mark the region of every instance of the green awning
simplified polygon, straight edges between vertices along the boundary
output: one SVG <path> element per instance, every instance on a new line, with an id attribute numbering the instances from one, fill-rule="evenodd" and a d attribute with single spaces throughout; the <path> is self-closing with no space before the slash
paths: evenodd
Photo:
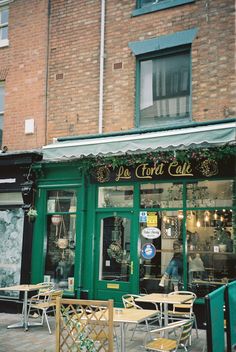
<path id="1" fill-rule="evenodd" d="M 211 125 L 192 127 L 154 132 L 131 134 L 118 135 L 114 136 L 80 139 L 58 142 L 43 147 L 43 161 L 60 161 L 72 159 L 78 159 L 82 157 L 106 156 L 138 153 L 142 153 L 161 150 L 167 150 L 186 149 L 192 147 L 212 147 L 227 144 L 234 144 L 236 140 L 236 122 L 229 122 L 231 123 L 226 123 Z"/>

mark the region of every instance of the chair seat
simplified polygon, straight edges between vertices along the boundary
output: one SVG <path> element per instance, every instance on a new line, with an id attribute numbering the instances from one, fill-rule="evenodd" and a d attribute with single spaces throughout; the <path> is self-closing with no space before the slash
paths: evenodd
<path id="1" fill-rule="evenodd" d="M 154 340 L 149 343 L 145 346 L 147 350 L 148 349 L 151 349 L 159 351 L 171 351 L 176 349 L 177 345 L 176 340 L 174 340 L 166 338 L 158 338 L 158 340 Z"/>

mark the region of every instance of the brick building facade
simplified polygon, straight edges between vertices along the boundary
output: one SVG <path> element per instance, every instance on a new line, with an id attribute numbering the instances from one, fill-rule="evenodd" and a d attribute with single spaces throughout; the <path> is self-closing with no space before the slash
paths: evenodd
<path id="1" fill-rule="evenodd" d="M 136 60 L 129 47 L 129 42 L 142 41 L 194 28 L 198 29 L 197 37 L 192 44 L 191 56 L 192 74 L 192 121 L 204 121 L 222 119 L 235 116 L 235 25 L 235 9 L 234 1 L 207 1 L 203 0 L 193 1 L 181 5 L 135 16 L 136 1 L 115 1 L 111 0 L 106 2 L 105 22 L 104 97 L 103 132 L 110 132 L 135 129 L 135 96 L 136 86 L 135 82 Z M 80 3 L 76 1 L 52 1 L 51 8 L 50 41 L 49 81 L 48 140 L 52 141 L 52 137 L 98 133 L 99 97 L 99 56 L 100 34 L 100 1 L 92 1 Z M 157 128 L 162 126 L 155 124 Z"/>
<path id="2" fill-rule="evenodd" d="M 0 84 L 4 85 L 4 105 L 3 128 L 3 138 L 2 145 L 7 147 L 9 151 L 30 149 L 40 147 L 46 143 L 45 133 L 46 129 L 46 97 L 48 33 L 48 1 L 40 0 L 26 1 L 28 0 L 18 0 L 14 1 L 0 1 L 0 8 L 2 14 L 4 9 L 9 12 L 5 16 L 8 26 L 8 36 L 7 41 L 0 40 Z M 25 129 L 25 123 L 29 124 L 27 132 Z"/>

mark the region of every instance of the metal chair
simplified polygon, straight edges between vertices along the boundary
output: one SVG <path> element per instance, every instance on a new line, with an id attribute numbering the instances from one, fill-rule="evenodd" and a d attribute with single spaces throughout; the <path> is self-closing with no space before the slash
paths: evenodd
<path id="1" fill-rule="evenodd" d="M 123 302 L 124 308 L 129 309 L 144 309 L 134 301 L 136 300 L 134 299 L 142 297 L 140 295 L 132 294 L 126 294 L 122 296 L 122 300 Z M 163 325 L 162 324 L 162 315 L 160 311 L 159 312 L 158 307 L 155 302 L 150 302 L 149 306 L 150 305 L 153 305 L 153 310 L 157 310 L 157 314 L 153 317 L 146 320 L 145 319 L 145 323 L 147 331 L 149 331 L 149 325 L 158 322 L 159 326 Z M 131 341 L 136 330 L 138 324 L 136 324 L 131 339 Z"/>
<path id="2" fill-rule="evenodd" d="M 30 316 L 34 316 L 32 313 L 37 312 L 36 318 L 37 317 L 41 317 L 41 322 L 37 324 L 43 326 L 43 324 L 45 318 L 49 332 L 49 334 L 51 334 L 51 330 L 48 319 L 48 313 L 53 311 L 55 315 L 56 298 L 62 296 L 63 292 L 62 290 L 52 290 L 54 289 L 44 292 L 40 292 L 36 295 L 32 296 L 29 301 L 28 315 L 28 319 L 29 321 Z"/>
<path id="3" fill-rule="evenodd" d="M 149 351 L 169 352 L 173 352 L 177 351 L 179 347 L 184 348 L 185 351 L 187 351 L 187 348 L 191 334 L 193 323 L 193 319 L 189 320 L 184 320 L 168 324 L 166 327 L 164 327 L 150 331 L 147 335 L 145 339 L 144 345 L 146 350 Z M 166 331 L 170 332 L 173 331 L 175 336 L 172 338 L 167 337 L 167 338 L 160 336 Z M 151 340 L 148 340 L 148 336 L 150 338 L 151 335 Z"/>
<path id="4" fill-rule="evenodd" d="M 189 319 L 193 319 L 197 337 L 199 336 L 198 333 L 197 322 L 195 314 L 193 310 L 193 304 L 197 297 L 196 294 L 190 291 L 175 291 L 168 294 L 171 295 L 177 295 L 175 294 L 182 295 L 189 295 L 191 299 L 187 302 L 182 304 L 173 304 L 173 306 L 172 310 L 169 310 L 168 313 L 169 318 L 173 320 Z"/>

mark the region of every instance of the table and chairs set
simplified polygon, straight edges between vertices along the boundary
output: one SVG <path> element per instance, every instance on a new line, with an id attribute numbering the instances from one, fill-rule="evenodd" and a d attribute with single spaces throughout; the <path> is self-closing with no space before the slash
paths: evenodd
<path id="1" fill-rule="evenodd" d="M 49 333 L 51 334 L 51 330 L 48 319 L 48 313 L 52 311 L 55 312 L 56 301 L 56 297 L 60 296 L 61 297 L 64 291 L 55 289 L 52 283 L 46 283 L 42 283 L 34 284 L 22 284 L 13 286 L 5 287 L 1 287 L 0 291 L 18 291 L 24 293 L 21 316 L 21 320 L 6 327 L 9 329 L 14 328 L 23 328 L 26 332 L 30 327 L 37 326 L 41 326 L 44 324 L 44 320 L 46 321 Z M 29 293 L 37 293 L 29 298 Z M 37 317 L 40 321 L 36 321 Z"/>
<path id="2" fill-rule="evenodd" d="M 149 351 L 177 351 L 179 345 L 187 351 L 187 347 L 191 340 L 191 330 L 194 325 L 197 333 L 197 329 L 196 318 L 193 311 L 193 303 L 196 297 L 190 292 L 182 291 L 167 294 L 157 293 L 142 295 L 135 295 L 129 294 L 122 297 L 124 308 L 113 308 L 112 318 L 114 326 L 119 326 L 120 330 L 120 351 L 125 352 L 127 343 L 126 338 L 127 327 L 130 323 L 134 326 L 131 340 L 138 328 L 142 328 L 145 337 L 143 343 L 144 350 Z M 58 299 L 62 297 L 63 291 L 55 289 L 50 283 L 38 283 L 40 284 L 19 285 L 0 288 L 1 291 L 17 291 L 24 292 L 24 296 L 22 308 L 21 321 L 8 326 L 7 328 L 23 327 L 26 332 L 30 327 L 43 325 L 45 320 L 50 334 L 51 330 L 48 319 L 48 313 L 55 310 Z M 29 298 L 29 292 L 35 293 Z M 40 318 L 40 322 L 35 322 L 36 318 Z"/>

